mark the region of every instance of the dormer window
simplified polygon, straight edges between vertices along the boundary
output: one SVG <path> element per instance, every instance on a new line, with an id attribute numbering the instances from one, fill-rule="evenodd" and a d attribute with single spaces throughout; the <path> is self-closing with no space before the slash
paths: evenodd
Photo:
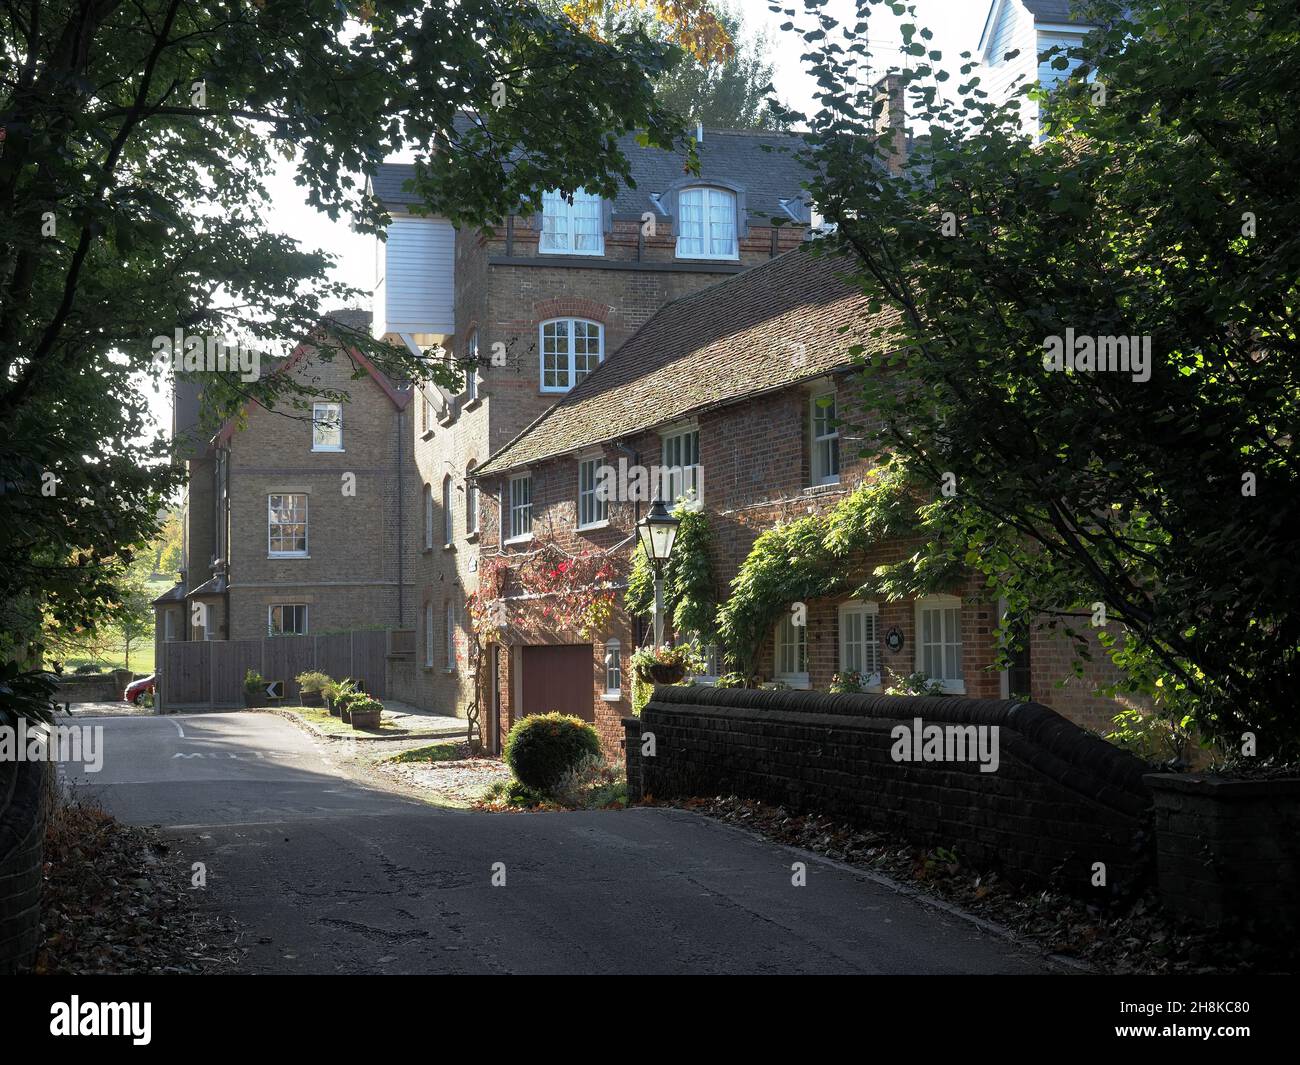
<path id="1" fill-rule="evenodd" d="M 603 328 L 599 323 L 580 319 L 559 319 L 542 323 L 540 329 L 540 388 L 542 392 L 567 392 L 594 370 L 603 360 Z"/>
<path id="2" fill-rule="evenodd" d="M 694 187 L 683 189 L 678 195 L 678 236 L 676 254 L 678 258 L 738 259 L 737 226 L 737 200 L 735 192 L 715 187 Z"/>
<path id="3" fill-rule="evenodd" d="M 543 197 L 542 231 L 539 243 L 539 253 L 551 254 L 603 255 L 602 199 L 578 188 L 571 199 L 559 190 L 548 191 Z"/>

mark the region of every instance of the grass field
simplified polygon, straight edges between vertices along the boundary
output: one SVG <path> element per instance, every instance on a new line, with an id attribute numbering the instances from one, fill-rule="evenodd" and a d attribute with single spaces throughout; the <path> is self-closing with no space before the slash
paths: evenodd
<path id="1" fill-rule="evenodd" d="M 155 658 L 154 635 L 151 629 L 132 643 L 129 667 L 136 674 L 152 674 L 155 670 Z M 87 663 L 95 664 L 106 670 L 128 668 L 125 659 L 125 650 L 118 641 L 105 656 L 93 659 L 74 657 L 67 659 L 64 664 L 65 670 L 70 672 L 80 665 Z M 165 579 L 148 582 L 150 598 L 158 596 L 172 586 L 173 581 Z"/>

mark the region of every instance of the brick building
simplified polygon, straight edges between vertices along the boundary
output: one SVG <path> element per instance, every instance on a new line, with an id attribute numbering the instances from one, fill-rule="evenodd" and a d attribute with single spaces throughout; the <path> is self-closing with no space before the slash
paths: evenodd
<path id="1" fill-rule="evenodd" d="M 477 586 L 478 561 L 484 538 L 475 469 L 606 361 L 615 362 L 623 344 L 668 303 L 757 266 L 799 244 L 810 219 L 802 167 L 792 153 L 799 139 L 786 133 L 698 130 L 699 174 L 686 174 L 686 154 L 640 147 L 630 134 L 618 142 L 630 163 L 632 178 L 611 201 L 577 191 L 570 197 L 552 190 L 537 215 L 513 215 L 486 234 L 415 213 L 415 201 L 406 188 L 412 167 L 394 163 L 382 167 L 371 187 L 393 220 L 377 253 L 374 333 L 416 351 L 440 350 L 468 371 L 458 396 L 434 387 L 417 393 L 412 410 L 413 454 L 421 520 L 414 552 L 416 656 L 394 666 L 392 692 L 398 698 L 447 712 L 464 713 L 475 694 L 468 643 L 466 600 Z"/>
<path id="2" fill-rule="evenodd" d="M 858 408 L 856 374 L 848 350 L 871 324 L 865 298 L 837 275 L 837 260 L 796 249 L 742 275 L 667 305 L 624 345 L 617 357 L 590 375 L 523 433 L 481 465 L 480 552 L 522 562 L 544 542 L 576 557 L 604 551 L 626 574 L 635 545 L 634 529 L 647 504 L 624 499 L 602 500 L 594 490 L 604 466 L 687 467 L 671 476 L 707 515 L 711 542 L 710 568 L 721 600 L 758 536 L 772 526 L 833 508 L 872 472 L 847 427 L 865 425 L 871 414 Z M 982 595 L 981 582 L 972 574 L 939 594 L 902 602 L 848 594 L 806 602 L 806 626 L 782 614 L 756 654 L 761 681 L 824 690 L 837 671 L 860 671 L 875 691 L 912 672 L 924 673 L 951 693 L 991 699 L 1022 691 L 1087 725 L 1100 726 L 1116 711 L 1113 702 L 1091 695 L 1093 685 L 1055 686 L 1070 677 L 1070 648 L 1039 632 L 1014 672 L 994 670 L 999 604 Z M 492 743 L 522 715 L 558 709 L 593 720 L 611 755 L 623 734 L 619 720 L 631 709 L 628 658 L 647 633 L 619 604 L 601 628 L 584 633 L 548 624 L 545 597 L 522 593 L 509 580 L 502 582 L 505 621 L 483 702 L 496 711 L 485 733 Z M 855 586 L 881 564 L 909 557 L 924 545 L 906 537 L 879 542 L 855 562 Z M 710 647 L 704 684 L 716 678 L 726 649 Z"/>
<path id="3" fill-rule="evenodd" d="M 184 565 L 178 584 L 155 601 L 157 643 L 175 639 L 246 639 L 274 635 L 313 635 L 364 627 L 404 627 L 414 621 L 411 539 L 418 530 L 410 429 L 411 390 L 398 388 L 360 354 L 332 343 L 326 349 L 310 338 L 270 372 L 292 375 L 307 387 L 347 394 L 344 402 L 310 401 L 303 410 L 284 405 L 273 411 L 253 402 L 210 437 L 200 426 L 199 379 L 177 379 L 173 432 L 190 471 L 184 513 Z M 368 311 L 332 313 L 338 323 L 357 329 L 369 328 Z"/>

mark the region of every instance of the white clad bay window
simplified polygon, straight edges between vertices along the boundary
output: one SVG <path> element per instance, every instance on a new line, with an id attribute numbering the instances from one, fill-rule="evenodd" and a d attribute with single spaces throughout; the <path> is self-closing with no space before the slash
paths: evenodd
<path id="1" fill-rule="evenodd" d="M 530 539 L 532 535 L 532 512 L 531 475 L 526 474 L 510 478 L 508 489 L 507 533 L 507 542 Z"/>
<path id="2" fill-rule="evenodd" d="M 542 231 L 538 250 L 544 254 L 604 255 L 602 199 L 579 188 L 572 196 L 572 200 L 559 190 L 547 191 L 543 197 Z"/>
<path id="3" fill-rule="evenodd" d="M 961 601 L 956 596 L 932 596 L 916 601 L 917 659 L 918 669 L 930 679 L 941 683 L 944 691 L 953 694 L 965 694 L 962 656 Z"/>
<path id="4" fill-rule="evenodd" d="M 738 259 L 737 228 L 737 204 L 735 192 L 710 186 L 684 189 L 678 195 L 678 236 L 676 254 L 681 258 Z"/>
<path id="5" fill-rule="evenodd" d="M 864 688 L 878 687 L 881 680 L 879 624 L 878 605 L 871 602 L 851 601 L 839 607 L 839 669 L 840 673 L 853 672 L 860 674 Z"/>
<path id="6" fill-rule="evenodd" d="M 603 359 L 603 327 L 598 323 L 581 319 L 558 319 L 542 323 L 540 327 L 540 387 L 542 392 L 567 392 L 598 367 Z"/>
<path id="7" fill-rule="evenodd" d="M 268 495 L 268 557 L 308 557 L 308 503 L 306 493 L 285 493 Z"/>

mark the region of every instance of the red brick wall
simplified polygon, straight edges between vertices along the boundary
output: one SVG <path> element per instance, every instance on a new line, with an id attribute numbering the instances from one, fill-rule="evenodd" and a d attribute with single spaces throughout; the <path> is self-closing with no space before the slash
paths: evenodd
<path id="1" fill-rule="evenodd" d="M 701 414 L 698 419 L 705 503 L 709 516 L 717 587 L 721 598 L 760 533 L 773 525 L 828 510 L 845 497 L 870 469 L 851 441 L 841 441 L 841 483 L 836 486 L 809 487 L 807 435 L 808 390 L 793 388 Z M 572 553 L 614 547 L 632 535 L 636 510 L 631 503 L 611 503 L 607 529 L 576 530 L 577 456 L 569 456 L 538 464 L 532 469 L 534 532 Z M 1054 684 L 1071 675 L 1067 646 L 1036 633 L 1032 649 L 1033 697 L 1087 727 L 1101 728 L 1117 710 L 1113 701 L 1092 694 L 1091 690 L 1114 674 L 1103 654 L 1086 670 L 1087 682 L 1071 681 L 1062 689 Z M 991 668 L 997 657 L 998 605 L 986 599 L 981 580 L 973 576 L 948 591 L 962 600 L 963 675 L 968 697 L 997 699 L 1003 695 L 1003 673 Z M 839 667 L 839 606 L 848 596 L 812 601 L 807 604 L 809 678 L 813 688 L 825 688 Z M 905 640 L 897 653 L 881 646 L 884 688 L 917 669 L 916 603 L 878 601 L 880 633 L 898 628 Z M 854 567 L 865 578 L 876 566 L 906 558 L 924 546 L 920 540 L 896 540 L 877 546 Z M 493 555 L 500 551 L 498 496 L 502 481 L 485 484 L 482 551 Z M 529 605 L 513 604 L 513 642 L 577 642 L 577 636 L 540 632 L 527 620 Z M 645 466 L 660 463 L 660 434 L 653 430 L 630 441 Z M 852 376 L 839 377 L 836 388 L 841 411 L 846 410 L 857 388 Z M 601 733 L 608 744 L 616 741 L 614 707 L 597 704 L 597 714 L 609 718 Z M 765 680 L 773 674 L 773 640 L 767 639 L 757 666 Z M 630 638 L 634 624 L 620 607 L 615 613 L 615 623 Z M 624 454 L 606 447 L 604 459 L 615 466 Z M 629 559 L 633 545 L 630 541 L 619 552 Z M 503 730 L 514 719 L 503 714 Z M 625 650 L 631 644 L 620 634 Z"/>

